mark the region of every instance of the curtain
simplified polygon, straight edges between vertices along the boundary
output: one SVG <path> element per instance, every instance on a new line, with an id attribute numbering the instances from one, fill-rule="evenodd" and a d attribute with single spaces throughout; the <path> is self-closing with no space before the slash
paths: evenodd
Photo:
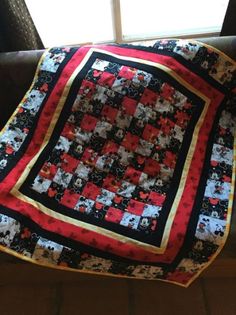
<path id="1" fill-rule="evenodd" d="M 220 36 L 225 36 L 236 35 L 236 0 L 230 0 L 227 8 L 226 13 L 223 24 Z"/>
<path id="2" fill-rule="evenodd" d="M 24 0 L 0 0 L 0 51 L 12 51 L 23 50 L 40 49 L 44 48 L 43 44 L 33 22 Z"/>

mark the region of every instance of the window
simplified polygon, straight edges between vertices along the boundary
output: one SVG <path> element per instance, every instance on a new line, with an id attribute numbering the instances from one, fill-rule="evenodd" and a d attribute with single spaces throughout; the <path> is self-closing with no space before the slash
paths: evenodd
<path id="1" fill-rule="evenodd" d="M 191 37 L 215 35 L 219 34 L 228 4 L 228 0 L 141 0 L 68 0 L 64 1 L 52 0 L 42 0 L 38 1 L 32 0 L 25 0 L 40 35 L 46 47 L 55 45 L 76 44 L 90 42 L 96 43 L 105 42 L 128 42 L 137 40 L 152 39 L 163 37 Z"/>
<path id="2" fill-rule="evenodd" d="M 38 1 L 32 0 L 25 0 L 28 8 L 43 42 L 46 47 L 58 45 L 74 44 L 90 42 L 114 41 L 112 13 L 112 0 L 103 0 L 99 1 L 95 0 L 42 0 Z"/>
<path id="3" fill-rule="evenodd" d="M 224 17 L 227 7 L 228 1 L 222 0 L 166 0 L 162 1 L 154 0 L 146 0 L 142 1 L 136 0 L 120 0 L 122 22 L 123 38 L 127 40 L 138 39 L 144 37 L 172 36 L 195 35 L 220 32 Z M 135 8 L 135 14 L 129 14 L 134 10 L 131 8 Z"/>

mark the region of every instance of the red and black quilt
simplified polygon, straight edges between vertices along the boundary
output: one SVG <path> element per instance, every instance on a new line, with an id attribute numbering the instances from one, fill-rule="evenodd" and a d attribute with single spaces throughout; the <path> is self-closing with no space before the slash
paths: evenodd
<path id="1" fill-rule="evenodd" d="M 119 276 L 163 280 L 186 286 L 218 255 L 226 240 L 229 229 L 233 200 L 235 176 L 235 158 L 236 68 L 235 62 L 214 48 L 199 43 L 182 40 L 160 40 L 152 48 L 128 45 L 108 45 L 53 48 L 45 51 L 39 63 L 32 85 L 0 134 L 0 238 L 1 250 L 32 262 L 57 268 Z"/>

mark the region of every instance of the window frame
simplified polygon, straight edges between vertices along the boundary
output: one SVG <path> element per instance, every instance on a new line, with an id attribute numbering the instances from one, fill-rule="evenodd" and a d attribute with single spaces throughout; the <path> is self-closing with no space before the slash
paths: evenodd
<path id="1" fill-rule="evenodd" d="M 134 37 L 131 39 L 127 39 L 123 38 L 122 26 L 121 15 L 121 9 L 120 0 L 111 0 L 112 2 L 112 11 L 113 17 L 112 15 L 113 25 L 114 41 L 111 41 L 119 44 L 123 44 L 133 42 L 139 42 L 156 40 L 164 38 L 166 38 L 166 35 L 160 36 L 160 35 Z M 185 38 L 202 38 L 213 37 L 217 37 L 219 36 L 221 31 L 220 30 L 215 32 L 210 32 L 187 34 L 182 33 L 177 35 L 168 35 L 168 37 L 180 38 L 184 39 Z"/>
<path id="2" fill-rule="evenodd" d="M 122 19 L 121 4 L 121 0 L 110 0 L 111 18 L 112 23 L 112 27 L 113 39 L 107 40 L 95 40 L 89 39 L 85 42 L 81 42 L 79 39 L 75 44 L 79 45 L 90 44 L 118 43 L 117 44 L 139 43 L 141 44 L 150 42 L 165 38 L 177 38 L 175 39 L 182 38 L 182 39 L 189 38 L 196 38 L 217 37 L 221 35 L 221 29 L 214 31 L 209 31 L 209 29 L 204 32 L 200 29 L 198 33 L 184 32 L 176 34 L 166 34 L 162 35 L 158 34 L 146 35 L 133 35 L 135 36 L 130 35 L 130 37 L 125 37 L 122 30 Z M 69 46 L 72 44 L 67 44 L 65 45 Z M 31 1 L 33 0 L 28 0 Z M 130 0 L 125 0 L 128 1 Z M 26 3 L 27 5 L 27 0 Z M 227 8 L 226 11 L 227 13 Z M 43 34 L 42 37 L 43 39 Z"/>

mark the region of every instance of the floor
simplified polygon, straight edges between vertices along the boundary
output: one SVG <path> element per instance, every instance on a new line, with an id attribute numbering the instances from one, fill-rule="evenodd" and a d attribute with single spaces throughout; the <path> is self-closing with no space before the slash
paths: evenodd
<path id="1" fill-rule="evenodd" d="M 108 278 L 100 280 L 98 278 L 79 281 L 75 283 L 67 283 L 61 284 L 60 279 L 55 283 L 47 283 L 44 281 L 35 283 L 29 278 L 24 285 L 17 283 L 2 283 L 0 277 L 0 315 L 66 315 L 81 314 L 91 315 L 152 315 L 156 314 L 167 315 L 175 315 L 179 314 L 190 315 L 236 315 L 236 278 L 204 279 L 197 280 L 187 289 L 160 282 L 128 280 Z"/>

